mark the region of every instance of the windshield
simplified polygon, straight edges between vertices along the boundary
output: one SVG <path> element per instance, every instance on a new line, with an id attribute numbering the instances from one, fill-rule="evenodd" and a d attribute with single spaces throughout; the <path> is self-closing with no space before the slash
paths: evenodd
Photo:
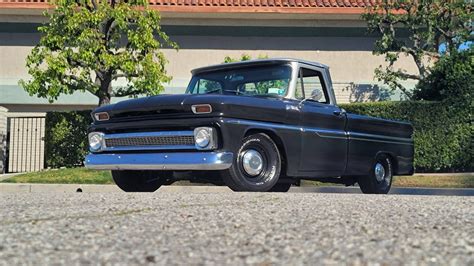
<path id="1" fill-rule="evenodd" d="M 286 95 L 288 90 L 291 73 L 291 67 L 287 65 L 278 65 L 274 66 L 264 66 L 227 70 L 216 71 L 207 73 L 198 74 L 194 76 L 188 86 L 187 91 L 188 94 L 226 94 L 233 95 L 256 96 L 273 96 L 282 97 Z"/>

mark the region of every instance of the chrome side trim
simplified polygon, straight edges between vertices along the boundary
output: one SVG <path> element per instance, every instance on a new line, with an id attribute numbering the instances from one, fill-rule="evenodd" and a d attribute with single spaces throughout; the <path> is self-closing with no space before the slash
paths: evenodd
<path id="1" fill-rule="evenodd" d="M 413 145 L 413 140 L 412 138 L 408 138 L 394 137 L 375 134 L 362 133 L 354 132 L 348 132 L 349 141 L 350 140 L 368 141 L 375 142 L 380 142 L 396 144 L 411 145 Z"/>
<path id="2" fill-rule="evenodd" d="M 320 137 L 326 138 L 343 139 L 348 139 L 347 134 L 345 131 L 326 130 L 324 129 L 305 128 L 304 128 L 303 132 L 304 131 L 317 133 L 316 134 Z"/>
<path id="3" fill-rule="evenodd" d="M 304 127 L 292 125 L 288 125 L 266 122 L 261 122 L 245 120 L 237 119 L 225 119 L 224 122 L 234 124 L 240 124 L 252 126 L 258 126 L 279 129 L 295 130 L 303 132 L 313 132 L 319 136 L 319 137 L 328 138 L 355 140 L 365 141 L 380 142 L 388 143 L 409 145 L 413 145 L 413 138 L 404 138 L 373 134 L 341 131 L 336 130 L 308 127 Z"/>
<path id="4" fill-rule="evenodd" d="M 253 126 L 272 127 L 270 128 L 284 129 L 293 130 L 304 131 L 304 128 L 299 126 L 287 125 L 274 123 L 268 122 L 262 122 L 254 121 L 239 119 L 224 119 L 225 124 L 226 123 L 235 124 L 240 124 Z"/>
<path id="5" fill-rule="evenodd" d="M 299 126 L 279 124 L 275 123 L 265 122 L 259 122 L 246 120 L 234 119 L 230 119 L 228 120 L 224 120 L 224 122 L 234 124 L 241 124 L 253 126 L 269 127 L 270 128 L 280 129 L 295 130 L 303 132 L 312 132 L 316 133 L 319 137 L 330 138 L 347 139 L 346 132 L 342 130 L 333 130 L 318 128 L 303 127 Z"/>
<path id="6" fill-rule="evenodd" d="M 135 153 L 113 154 L 103 153 L 95 154 L 91 153 L 86 156 L 84 163 L 87 168 L 99 170 L 223 170 L 231 167 L 233 160 L 233 153 L 229 152 L 186 152 L 184 153 Z"/>

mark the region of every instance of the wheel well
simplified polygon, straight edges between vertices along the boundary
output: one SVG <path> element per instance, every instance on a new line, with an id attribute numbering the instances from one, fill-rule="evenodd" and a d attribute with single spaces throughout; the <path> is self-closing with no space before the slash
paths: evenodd
<path id="1" fill-rule="evenodd" d="M 286 176 L 287 166 L 287 158 L 284 144 L 280 137 L 274 132 L 270 130 L 260 129 L 251 129 L 246 132 L 244 137 L 245 137 L 256 134 L 261 133 L 267 134 L 275 143 L 280 153 L 282 160 L 282 166 L 281 173 L 284 173 Z"/>
<path id="2" fill-rule="evenodd" d="M 395 176 L 398 172 L 398 162 L 396 158 L 396 156 L 391 153 L 387 152 L 380 152 L 381 153 L 377 154 L 377 157 L 381 155 L 387 156 L 392 164 L 393 169 L 393 173 Z"/>

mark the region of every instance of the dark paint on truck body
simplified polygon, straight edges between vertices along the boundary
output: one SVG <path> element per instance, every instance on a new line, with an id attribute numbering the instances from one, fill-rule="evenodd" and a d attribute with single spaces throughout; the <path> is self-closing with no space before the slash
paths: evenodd
<path id="1" fill-rule="evenodd" d="M 388 153 L 394 160 L 394 174 L 401 175 L 413 173 L 413 127 L 408 123 L 388 120 L 346 113 L 336 105 L 307 101 L 302 104 L 299 100 L 283 98 L 266 98 L 231 95 L 162 95 L 124 101 L 116 104 L 98 108 L 93 112 L 109 112 L 110 120 L 106 122 L 96 122 L 90 127 L 90 131 L 98 131 L 109 133 L 192 129 L 201 126 L 215 126 L 218 130 L 219 144 L 218 151 L 229 151 L 237 153 L 243 138 L 251 132 L 266 132 L 272 137 L 282 151 L 286 164 L 286 175 L 290 177 L 309 178 L 365 175 L 370 171 L 377 153 Z M 193 114 L 190 106 L 194 104 L 211 104 L 214 111 L 210 114 Z"/>

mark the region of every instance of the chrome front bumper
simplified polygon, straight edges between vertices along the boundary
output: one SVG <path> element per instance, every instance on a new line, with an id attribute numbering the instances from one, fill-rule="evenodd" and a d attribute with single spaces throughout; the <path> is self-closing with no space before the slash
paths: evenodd
<path id="1" fill-rule="evenodd" d="M 119 154 L 97 153 L 91 153 L 86 156 L 84 164 L 87 168 L 101 170 L 223 170 L 231 167 L 233 160 L 233 153 L 229 152 L 181 152 L 177 153 L 123 153 Z"/>

